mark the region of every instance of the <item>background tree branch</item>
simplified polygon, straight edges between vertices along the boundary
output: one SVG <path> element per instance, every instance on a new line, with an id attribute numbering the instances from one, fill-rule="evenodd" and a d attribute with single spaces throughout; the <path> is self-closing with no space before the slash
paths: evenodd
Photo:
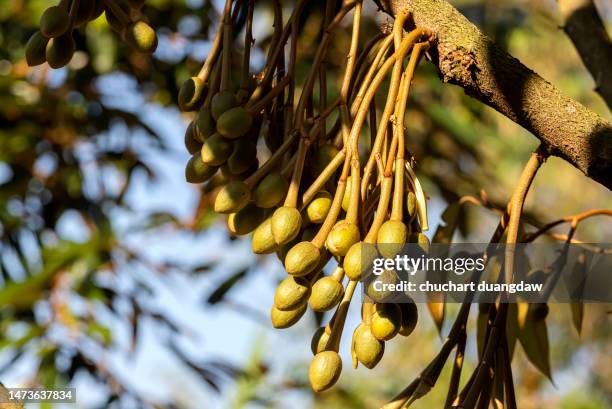
<path id="1" fill-rule="evenodd" d="M 563 158 L 588 176 L 612 190 L 612 124 L 584 106 L 563 94 L 554 86 L 497 46 L 450 4 L 443 0 L 375 0 L 383 10 L 392 15 L 402 11 L 410 11 L 414 25 L 432 30 L 437 36 L 436 45 L 430 51 L 430 59 L 437 66 L 444 81 L 461 86 L 467 94 L 490 106 L 531 132 L 540 139 L 550 154 Z"/>
<path id="2" fill-rule="evenodd" d="M 583 62 L 595 81 L 596 89 L 612 111 L 612 81 L 609 80 L 609 76 L 612 71 L 612 42 L 592 0 L 558 0 L 559 8 L 564 30 L 573 43 Z M 608 77 L 606 82 L 606 73 Z"/>

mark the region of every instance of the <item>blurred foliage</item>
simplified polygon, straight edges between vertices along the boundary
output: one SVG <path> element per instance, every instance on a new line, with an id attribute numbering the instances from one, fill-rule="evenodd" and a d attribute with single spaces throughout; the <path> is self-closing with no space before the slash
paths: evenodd
<path id="1" fill-rule="evenodd" d="M 151 401 L 107 369 L 101 352 L 121 347 L 103 314 L 110 314 L 132 328 L 131 348 L 137 348 L 140 322 L 145 316 L 177 335 L 181 328 L 163 313 L 163 307 L 141 302 L 142 297 L 155 291 L 146 280 L 134 279 L 128 290 L 119 285 L 119 277 L 137 265 L 156 275 L 176 271 L 201 274 L 215 267 L 209 264 L 184 265 L 153 261 L 126 245 L 116 214 L 123 212 L 139 222 L 130 225 L 131 233 L 167 228 L 199 233 L 211 225 L 210 191 L 203 192 L 187 221 L 165 211 L 136 214 L 126 196 L 135 183 L 149 183 L 157 179 L 151 151 L 161 155 L 175 155 L 158 128 L 146 116 L 148 107 L 173 109 L 178 84 L 197 70 L 209 47 L 207 40 L 219 14 L 210 2 L 194 0 L 150 0 L 143 10 L 160 37 L 159 49 L 151 58 L 134 53 L 120 42 L 102 18 L 76 34 L 77 52 L 68 68 L 55 71 L 44 66 L 31 70 L 26 67 L 23 48 L 49 1 L 0 0 L 0 349 L 3 357 L 0 378 L 26 356 L 37 366 L 32 384 L 58 388 L 69 384 L 79 372 L 85 372 L 106 387 L 107 399 L 100 407 L 129 407 L 134 402 L 143 407 L 179 407 Z M 484 190 L 494 207 L 502 207 L 529 152 L 536 146 L 536 139 L 506 119 L 464 95 L 461 90 L 441 83 L 432 65 L 422 65 L 417 74 L 407 117 L 412 139 L 408 148 L 419 162 L 419 172 L 438 207 Z M 465 14 L 500 44 L 573 97 L 609 117 L 567 39 L 556 29 L 555 12 L 549 2 L 493 1 L 455 1 Z M 579 386 L 561 379 L 555 392 L 523 358 L 517 364 L 519 407 L 605 408 L 611 404 L 609 315 L 588 307 L 581 344 L 562 333 L 568 329 L 569 310 L 554 315 L 551 327 L 553 371 L 572 373 L 573 365 L 589 365 Z M 359 371 L 313 403 L 315 408 L 372 408 L 389 398 L 420 370 L 437 348 L 436 331 L 425 326 L 404 345 L 391 344 L 392 352 L 374 372 Z M 269 357 L 262 346 L 255 346 L 252 359 L 241 367 L 213 359 L 203 362 L 192 359 L 176 343 L 168 342 L 165 347 L 213 389 L 220 392 L 226 378 L 237 380 L 231 394 L 234 407 L 284 407 L 282 396 L 289 391 L 308 395 L 305 378 L 279 382 L 270 379 Z M 528 220 L 536 225 L 593 207 L 612 208 L 609 193 L 559 159 L 551 159 L 538 177 L 527 203 Z M 464 239 L 487 240 L 497 217 L 488 211 L 462 207 L 457 231 Z M 307 41 L 300 41 L 298 75 L 304 76 L 316 48 L 320 1 L 312 1 L 302 23 L 301 34 Z M 208 303 L 222 306 L 238 283 L 254 272 L 254 267 L 226 272 L 218 287 L 204 295 Z M 350 33 L 344 32 L 334 38 L 327 68 L 337 71 L 342 67 Z M 609 241 L 610 235 L 594 222 L 581 227 L 578 237 L 587 241 Z M 372 37 L 386 18 L 375 14 L 373 6 L 364 27 L 364 37 Z M 270 25 L 269 1 L 261 1 L 256 11 L 261 26 Z M 432 394 L 418 407 L 440 407 L 444 391 Z M 61 232 L 66 221 L 79 227 L 79 241 Z M 134 109 L 118 108 L 115 99 L 126 99 Z M 182 139 L 183 129 L 172 129 L 172 138 Z M 258 48 L 266 44 L 266 37 L 256 39 Z M 330 83 L 330 97 L 339 91 Z M 107 90 L 110 81 L 120 85 Z"/>

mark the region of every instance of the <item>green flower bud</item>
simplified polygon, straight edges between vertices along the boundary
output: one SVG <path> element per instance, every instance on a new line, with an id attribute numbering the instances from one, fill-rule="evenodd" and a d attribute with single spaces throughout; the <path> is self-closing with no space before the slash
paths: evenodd
<path id="1" fill-rule="evenodd" d="M 198 152 L 191 157 L 186 166 L 185 175 L 187 182 L 192 183 L 201 183 L 205 182 L 211 178 L 217 171 L 217 167 L 207 165 L 202 162 L 201 158 Z"/>
<path id="2" fill-rule="evenodd" d="M 411 191 L 408 191 L 406 195 L 406 209 L 410 218 L 412 218 L 416 212 L 417 208 L 417 202 L 415 193 Z"/>
<path id="3" fill-rule="evenodd" d="M 74 40 L 70 32 L 51 39 L 47 44 L 45 52 L 45 56 L 49 66 L 55 69 L 60 68 L 68 64 L 72 58 L 76 47 Z"/>
<path id="4" fill-rule="evenodd" d="M 371 331 L 373 336 L 382 341 L 391 339 L 399 332 L 402 322 L 401 311 L 397 304 L 391 303 L 384 303 L 382 304 L 375 304 L 375 310 L 371 319 Z"/>
<path id="5" fill-rule="evenodd" d="M 246 206 L 250 200 L 251 194 L 247 185 L 241 181 L 232 181 L 221 188 L 215 199 L 214 208 L 215 212 L 227 214 L 237 212 Z"/>
<path id="6" fill-rule="evenodd" d="M 211 112 L 214 119 L 218 120 L 221 115 L 232 108 L 237 106 L 237 101 L 233 93 L 229 91 L 221 91 L 213 96 L 211 103 Z"/>
<path id="7" fill-rule="evenodd" d="M 306 310 L 306 304 L 305 304 L 293 310 L 289 310 L 283 311 L 279 309 L 275 306 L 272 307 L 271 314 L 271 321 L 274 328 L 279 329 L 283 329 L 288 328 L 292 326 L 299 321 L 299 320 L 304 314 Z"/>
<path id="8" fill-rule="evenodd" d="M 253 117 L 244 107 L 235 107 L 224 112 L 218 117 L 216 126 L 219 133 L 225 137 L 232 139 L 238 138 L 243 136 L 250 130 L 253 123 Z"/>
<path id="9" fill-rule="evenodd" d="M 351 184 L 351 176 L 347 177 L 345 190 L 342 202 L 342 207 L 345 212 L 348 212 L 350 200 Z"/>
<path id="10" fill-rule="evenodd" d="M 285 268 L 288 274 L 295 276 L 305 276 L 314 270 L 318 265 L 320 258 L 320 251 L 313 243 L 306 241 L 297 244 L 290 249 L 285 258 Z"/>
<path id="11" fill-rule="evenodd" d="M 268 218 L 257 227 L 254 232 L 252 242 L 252 249 L 255 254 L 268 254 L 272 253 L 277 250 L 278 246 L 275 241 L 272 233 L 271 224 L 271 218 Z"/>
<path id="12" fill-rule="evenodd" d="M 418 322 L 418 310 L 416 304 L 413 302 L 404 302 L 399 304 L 398 304 L 400 308 L 402 317 L 400 331 L 399 329 L 399 334 L 403 336 L 409 336 L 413 331 L 415 329 Z"/>
<path id="13" fill-rule="evenodd" d="M 257 186 L 254 193 L 254 201 L 257 206 L 263 208 L 270 208 L 274 207 L 283 201 L 287 193 L 289 185 L 288 181 L 279 173 L 275 172 L 266 176 Z"/>
<path id="14" fill-rule="evenodd" d="M 303 277 L 299 277 L 287 276 L 276 288 L 274 299 L 274 304 L 278 309 L 283 311 L 288 310 L 292 310 L 300 307 L 306 303 L 311 292 L 311 288 L 309 280 Z"/>
<path id="15" fill-rule="evenodd" d="M 319 327 L 315 332 L 311 340 L 311 350 L 314 356 L 315 355 L 327 349 L 328 340 L 329 342 L 331 329 L 328 327 Z"/>
<path id="16" fill-rule="evenodd" d="M 142 53 L 151 54 L 156 50 L 158 44 L 158 40 L 154 29 L 145 22 L 143 21 L 137 21 L 137 22 L 129 24 L 126 28 L 124 36 L 127 43 L 134 49 Z"/>
<path id="17" fill-rule="evenodd" d="M 287 243 L 294 239 L 298 234 L 301 228 L 302 222 L 301 216 L 299 211 L 292 207 L 284 206 L 277 209 L 272 216 L 272 233 L 277 244 L 282 245 Z"/>
<path id="18" fill-rule="evenodd" d="M 353 341 L 352 339 L 353 346 L 357 360 L 369 369 L 373 369 L 383 357 L 385 348 L 385 344 L 372 335 L 371 328 L 364 324 L 360 324 L 355 330 L 353 334 Z"/>
<path id="19" fill-rule="evenodd" d="M 228 228 L 230 232 L 236 235 L 245 235 L 254 231 L 265 218 L 265 214 L 263 210 L 251 204 L 249 204 L 237 212 L 230 214 L 228 218 Z"/>
<path id="20" fill-rule="evenodd" d="M 401 252 L 407 240 L 408 231 L 406 226 L 403 222 L 394 220 L 389 220 L 383 223 L 378 232 L 377 238 L 378 248 L 382 255 L 387 258 L 392 258 Z"/>
<path id="21" fill-rule="evenodd" d="M 228 159 L 233 149 L 232 144 L 220 135 L 218 134 L 214 134 L 205 141 L 202 147 L 201 154 L 203 162 L 209 165 L 219 166 L 225 163 Z"/>
<path id="22" fill-rule="evenodd" d="M 196 117 L 194 124 L 194 136 L 199 142 L 203 143 L 211 136 L 215 133 L 216 126 L 210 110 L 201 109 Z"/>
<path id="23" fill-rule="evenodd" d="M 430 242 L 427 236 L 424 234 L 420 232 L 416 233 L 410 233 L 408 237 L 408 242 L 413 243 L 417 243 L 426 254 L 429 250 Z"/>
<path id="24" fill-rule="evenodd" d="M 323 223 L 331 207 L 332 202 L 332 198 L 329 192 L 325 191 L 319 191 L 315 196 L 315 198 L 310 202 L 306 208 L 305 217 L 310 223 L 319 224 Z"/>
<path id="25" fill-rule="evenodd" d="M 43 35 L 48 38 L 56 38 L 66 33 L 70 26 L 70 18 L 68 12 L 63 7 L 57 6 L 53 6 L 46 9 L 42 15 L 40 21 L 40 30 Z"/>
<path id="26" fill-rule="evenodd" d="M 346 255 L 348 251 L 355 243 L 359 242 L 360 237 L 360 233 L 357 225 L 346 220 L 342 220 L 335 224 L 328 236 L 326 242 L 326 246 L 332 254 L 338 257 Z"/>
<path id="27" fill-rule="evenodd" d="M 336 383 L 340 376 L 342 369 L 342 361 L 338 353 L 334 351 L 323 351 L 314 356 L 309 369 L 309 381 L 314 392 L 321 392 L 330 388 Z"/>
<path id="28" fill-rule="evenodd" d="M 232 153 L 227 161 L 227 165 L 230 172 L 235 175 L 244 173 L 249 170 L 252 166 L 257 164 L 257 149 L 255 143 L 248 141 L 241 141 L 238 143 L 234 143 Z"/>
<path id="29" fill-rule="evenodd" d="M 195 139 L 194 134 L 194 125 L 192 121 L 188 126 L 186 130 L 184 140 L 185 146 L 188 152 L 193 155 L 197 153 L 200 158 L 201 162 L 201 157 L 200 153 L 202 145 L 199 141 Z"/>
<path id="30" fill-rule="evenodd" d="M 341 283 L 329 276 L 325 276 L 320 278 L 314 283 L 309 300 L 309 304 L 314 311 L 321 312 L 328 311 L 334 308 L 341 300 L 344 295 L 344 289 Z"/>
<path id="31" fill-rule="evenodd" d="M 368 271 L 372 264 L 374 259 L 378 257 L 378 253 L 375 246 L 371 244 L 362 242 L 358 242 L 351 247 L 344 258 L 343 266 L 346 276 L 353 281 L 364 279 L 363 274 Z"/>
<path id="32" fill-rule="evenodd" d="M 386 270 L 378 276 L 374 276 L 367 286 L 366 293 L 374 302 L 383 302 L 387 301 L 393 297 L 394 293 L 383 286 L 385 284 L 396 284 L 398 280 L 395 272 L 391 270 Z M 380 288 L 381 290 L 377 292 L 376 288 Z"/>
<path id="33" fill-rule="evenodd" d="M 185 112 L 196 110 L 200 105 L 204 99 L 206 86 L 200 78 L 196 77 L 191 77 L 183 83 L 179 90 L 178 99 L 179 108 Z"/>
<path id="34" fill-rule="evenodd" d="M 31 36 L 26 45 L 25 52 L 26 60 L 29 66 L 34 66 L 42 64 L 46 61 L 46 48 L 49 41 L 48 38 L 44 37 L 40 31 L 37 31 Z"/>

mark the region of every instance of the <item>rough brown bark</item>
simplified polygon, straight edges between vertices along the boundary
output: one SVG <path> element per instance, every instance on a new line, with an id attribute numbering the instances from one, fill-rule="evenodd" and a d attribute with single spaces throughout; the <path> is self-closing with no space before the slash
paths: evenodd
<path id="1" fill-rule="evenodd" d="M 436 35 L 436 45 L 430 51 L 431 60 L 437 66 L 444 81 L 461 86 L 467 94 L 492 107 L 534 134 L 543 144 L 550 154 L 561 157 L 583 172 L 587 176 L 612 190 L 612 124 L 587 108 L 563 94 L 551 84 L 494 44 L 449 3 L 443 0 L 374 0 L 391 16 L 403 11 L 410 12 L 415 26 L 431 29 Z"/>
<path id="2" fill-rule="evenodd" d="M 563 29 L 573 43 L 585 66 L 591 74 L 596 84 L 596 90 L 612 111 L 612 82 L 609 78 L 612 73 L 612 42 L 592 0 L 558 0 L 559 9 L 563 23 Z"/>

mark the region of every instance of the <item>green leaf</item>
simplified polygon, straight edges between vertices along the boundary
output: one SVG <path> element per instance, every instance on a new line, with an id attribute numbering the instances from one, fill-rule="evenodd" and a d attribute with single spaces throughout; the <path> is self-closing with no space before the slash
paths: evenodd
<path id="1" fill-rule="evenodd" d="M 445 317 L 445 310 L 444 293 L 431 293 L 427 295 L 428 300 L 430 300 L 427 304 L 427 306 L 434 322 L 439 332 L 441 332 Z"/>
<path id="2" fill-rule="evenodd" d="M 525 316 L 523 325 L 518 325 L 519 332 L 518 335 L 519 340 L 530 362 L 553 383 L 550 361 L 550 349 L 547 328 L 545 320 L 535 320 L 528 314 L 529 304 L 525 303 L 518 303 L 518 310 L 519 324 L 521 321 L 521 316 Z"/>
<path id="3" fill-rule="evenodd" d="M 433 243 L 450 243 L 456 229 L 458 225 L 458 219 L 460 212 L 460 204 L 456 202 L 450 204 L 443 213 L 441 217 L 443 222 L 438 227 L 436 231 L 432 240 Z"/>
<path id="4" fill-rule="evenodd" d="M 484 312 L 479 310 L 477 321 L 477 346 L 478 356 L 481 357 L 483 353 L 487 326 L 489 313 L 488 311 Z"/>
<path id="5" fill-rule="evenodd" d="M 506 326 L 506 334 L 510 361 L 512 361 L 513 356 L 517 340 L 518 334 L 518 308 L 517 304 L 513 303 L 508 306 Z"/>
<path id="6" fill-rule="evenodd" d="M 584 312 L 584 304 L 582 303 L 570 303 L 570 307 L 572 316 L 572 320 L 573 324 L 577 331 L 579 335 L 581 334 Z"/>
<path id="7" fill-rule="evenodd" d="M 576 262 L 567 280 L 575 286 L 574 295 L 577 298 L 582 295 L 585 279 L 588 273 L 587 269 L 585 252 L 583 251 L 577 258 Z M 574 302 L 569 304 L 572 317 L 572 322 L 578 333 L 580 336 L 581 332 L 584 314 L 584 304 L 581 302 Z"/>
<path id="8" fill-rule="evenodd" d="M 248 269 L 245 269 L 237 272 L 221 283 L 210 295 L 207 300 L 207 303 L 213 305 L 218 303 L 223 300 L 227 293 L 239 282 L 246 276 Z"/>

